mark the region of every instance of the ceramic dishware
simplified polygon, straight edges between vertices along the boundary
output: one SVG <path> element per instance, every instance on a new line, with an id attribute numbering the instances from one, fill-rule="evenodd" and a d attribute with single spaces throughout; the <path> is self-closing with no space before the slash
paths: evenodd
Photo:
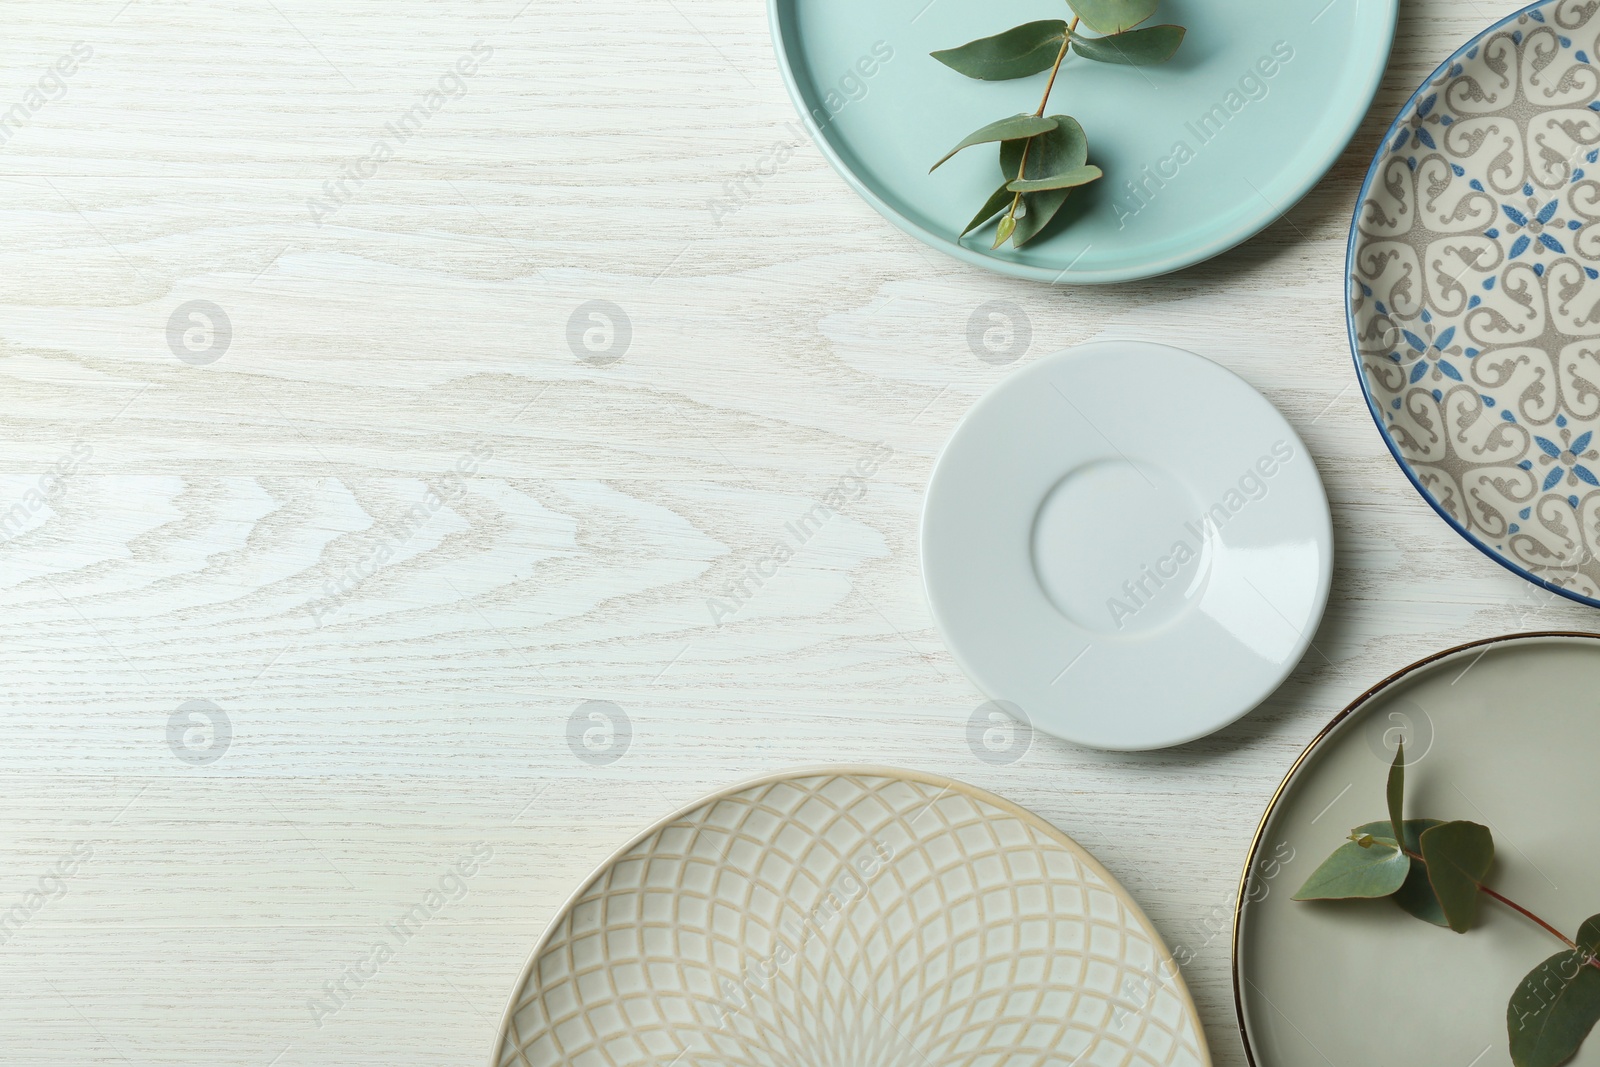
<path id="1" fill-rule="evenodd" d="M 1581 602 L 1600 607 L 1600 271 L 1600 69 L 1600 11 L 1576 0 L 1553 0 L 1528 7 L 1485 30 L 1442 64 L 1406 104 L 1386 134 L 1362 188 L 1351 232 L 1347 265 L 1349 331 L 1359 379 L 1385 443 L 1424 499 L 1468 542 L 1528 580 Z"/>
<path id="2" fill-rule="evenodd" d="M 783 77 L 809 134 L 847 183 L 880 213 L 909 234 L 961 260 L 1020 277 L 1062 284 L 1125 281 L 1173 271 L 1216 255 L 1261 231 L 1305 194 L 1337 158 L 1364 116 L 1385 68 L 1399 0 L 1232 0 L 1225 4 L 1164 0 L 1152 21 L 1184 25 L 1188 34 L 1174 59 L 1157 67 L 1121 67 L 1069 56 L 1052 93 L 1052 112 L 1075 115 L 1088 135 L 1091 161 L 1105 170 L 1105 178 L 1074 193 L 1051 228 L 1021 249 L 990 250 L 992 231 L 957 241 L 958 234 L 1001 177 L 993 149 L 972 149 L 930 174 L 929 167 L 968 133 L 996 119 L 1036 108 L 1046 75 L 1006 82 L 977 82 L 961 76 L 928 55 L 1033 19 L 1068 17 L 1063 0 L 1020 0 L 1003 8 L 964 0 L 768 0 L 772 32 Z M 718 218 L 743 208 L 743 198 L 730 194 Z"/>
<path id="3" fill-rule="evenodd" d="M 956 659 L 984 694 L 1032 726 L 1079 744 L 1108 749 L 1149 749 L 1179 744 L 1210 733 L 1246 714 L 1280 684 L 1307 650 L 1326 604 L 1332 569 L 1331 521 L 1323 487 L 1307 447 L 1273 405 L 1233 373 L 1191 352 L 1146 342 L 1112 341 L 1086 345 L 1044 358 L 1013 373 L 964 416 L 936 464 L 924 506 L 921 535 L 923 579 L 936 623 Z"/>
<path id="4" fill-rule="evenodd" d="M 976 788 L 928 773 L 841 766 L 780 774 L 721 791 L 648 829 L 608 860 L 549 923 L 512 998 L 490 1067 L 634 1067 L 705 1064 L 957 1067 L 981 1062 L 1024 1067 L 1210 1067 L 1201 1027 L 1176 965 L 1140 909 L 1104 868 L 1070 838 L 1028 811 Z"/>
<path id="5" fill-rule="evenodd" d="M 1241 1031 L 1251 1067 L 1324 1067 L 1328 1064 L 1509 1064 L 1506 1000 L 1527 973 L 1562 947 L 1549 934 L 1503 906 L 1485 899 L 1472 929 L 1463 935 L 1418 921 L 1389 900 L 1295 902 L 1291 898 L 1312 872 L 1358 826 L 1386 818 L 1384 786 L 1397 743 L 1404 740 L 1407 759 L 1405 817 L 1473 821 L 1490 827 L 1497 851 L 1487 883 L 1570 933 L 1600 908 L 1600 886 L 1591 845 L 1600 839 L 1600 788 L 1592 767 L 1600 736 L 1594 693 L 1600 692 L 1600 634 L 1532 634 L 1497 638 L 1450 649 L 1406 668 L 1362 695 L 1310 744 L 1281 784 L 1256 834 L 1239 892 L 1234 931 L 1234 978 Z M 1591 1037 L 1571 1063 L 1575 1067 L 1600 1065 L 1600 1043 Z"/>

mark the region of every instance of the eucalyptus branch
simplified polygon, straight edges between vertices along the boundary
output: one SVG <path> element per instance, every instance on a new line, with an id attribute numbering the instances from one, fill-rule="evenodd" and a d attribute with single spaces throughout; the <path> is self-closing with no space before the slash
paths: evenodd
<path id="1" fill-rule="evenodd" d="M 1080 17 L 1075 15 L 1071 20 L 1066 29 L 1061 46 L 1048 80 L 1039 106 L 1035 113 L 1036 116 L 1042 116 L 1045 110 L 1061 65 L 1067 54 L 1074 34 L 1080 22 Z"/>
<path id="2" fill-rule="evenodd" d="M 1591 916 L 1570 939 L 1549 922 L 1484 883 L 1495 857 L 1490 829 L 1474 822 L 1402 818 L 1405 777 L 1404 750 L 1400 745 L 1389 772 L 1386 792 L 1388 819 L 1354 828 L 1348 841 L 1319 866 L 1295 896 L 1296 901 L 1388 897 L 1413 916 L 1464 934 L 1474 922 L 1479 895 L 1487 896 L 1513 910 L 1555 937 L 1566 948 L 1535 967 L 1514 990 L 1507 1005 L 1507 1024 L 1513 1063 L 1518 1067 L 1555 1067 L 1572 1057 L 1600 1018 L 1600 915 Z"/>
<path id="3" fill-rule="evenodd" d="M 1068 54 L 1070 43 L 1081 18 L 1075 15 L 1067 26 L 1058 54 L 1053 65 L 1039 105 L 1034 117 L 1043 117 L 1054 85 L 1062 63 Z M 1016 213 L 1022 202 L 1022 192 L 1016 192 L 1005 219 L 999 224 L 997 237 L 993 247 L 997 248 L 1014 232 L 1016 224 Z M 1034 139 L 1030 138 L 1024 143 L 1015 178 L 1020 181 L 1025 179 L 1027 158 Z"/>
<path id="4" fill-rule="evenodd" d="M 1479 890 L 1493 899 L 1516 911 L 1545 929 L 1572 950 L 1581 950 L 1578 945 L 1551 924 L 1531 911 L 1492 889 L 1480 884 Z M 1600 959 L 1591 953 L 1587 963 L 1600 968 Z"/>
<path id="5" fill-rule="evenodd" d="M 1166 62 L 1180 45 L 1186 31 L 1180 26 L 1135 27 L 1151 18 L 1160 0 L 1066 0 L 1073 13 L 1070 22 L 1058 19 L 1038 20 L 955 48 L 931 53 L 934 58 L 968 77 L 983 80 L 1010 80 L 1050 71 L 1037 111 L 995 121 L 969 135 L 934 165 L 934 170 L 963 149 L 976 145 L 998 143 L 1002 182 L 962 232 L 961 237 L 999 217 L 994 248 L 1009 240 L 1018 248 L 1039 234 L 1055 216 L 1072 190 L 1103 177 L 1100 168 L 1088 164 L 1088 140 L 1079 122 L 1067 115 L 1045 116 L 1055 81 L 1070 51 L 1095 62 L 1123 65 L 1145 65 Z M 1102 36 L 1087 36 L 1079 32 L 1080 21 Z"/>
<path id="6" fill-rule="evenodd" d="M 1482 883 L 1477 883 L 1477 890 L 1519 913 L 1547 931 L 1570 949 L 1579 950 L 1579 946 L 1550 923 L 1526 908 Z M 1420 853 L 1404 848 L 1405 855 L 1418 862 L 1426 864 L 1426 860 Z M 1588 962 L 1592 965 L 1600 967 L 1600 957 L 1592 955 Z"/>

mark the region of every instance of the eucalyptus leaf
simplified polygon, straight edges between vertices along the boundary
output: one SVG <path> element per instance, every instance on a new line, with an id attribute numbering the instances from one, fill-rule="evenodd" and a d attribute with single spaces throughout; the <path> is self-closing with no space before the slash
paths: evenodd
<path id="1" fill-rule="evenodd" d="M 1404 791 L 1405 768 L 1403 740 L 1397 744 L 1396 753 L 1388 774 L 1386 786 L 1386 797 L 1392 832 L 1392 839 L 1398 842 L 1404 839 L 1402 814 Z"/>
<path id="2" fill-rule="evenodd" d="M 1186 34 L 1183 26 L 1163 25 L 1103 37 L 1091 38 L 1073 35 L 1072 49 L 1087 58 L 1098 62 L 1134 66 L 1155 65 L 1168 61 L 1177 50 Z"/>
<path id="3" fill-rule="evenodd" d="M 1426 864 L 1430 883 L 1452 929 L 1459 933 L 1469 930 L 1476 913 L 1480 886 L 1493 863 L 1494 851 L 1491 833 L 1487 827 L 1467 821 L 1451 821 L 1431 828 L 1420 834 L 1421 853 Z"/>
<path id="4" fill-rule="evenodd" d="M 1078 167 L 1056 174 L 1037 179 L 1012 180 L 1006 187 L 1013 192 L 1036 192 L 1050 190 L 1067 189 L 1084 185 L 1101 177 L 1103 173 L 1097 166 L 1088 165 Z"/>
<path id="5" fill-rule="evenodd" d="M 1027 147 L 1026 173 L 1036 175 L 1043 174 L 1050 158 L 1059 158 L 1062 148 L 1063 136 L 1057 131 L 1023 142 L 1006 142 L 1001 145 L 1001 165 L 1004 175 L 1015 175 L 1022 165 L 1023 149 Z M 1039 234 L 1065 203 L 1068 193 L 1065 189 L 1036 193 L 1023 193 L 1022 198 L 1023 212 L 1013 233 L 1013 246 L 1019 248 Z M 1071 134 L 1065 134 L 1066 139 L 1070 140 Z"/>
<path id="6" fill-rule="evenodd" d="M 1579 929 L 1574 940 L 1581 950 L 1585 951 L 1591 956 L 1600 956 L 1600 913 L 1586 920 Z"/>
<path id="7" fill-rule="evenodd" d="M 1387 897 L 1395 893 L 1404 884 L 1410 869 L 1410 860 L 1393 842 L 1375 839 L 1367 846 L 1353 841 L 1345 843 L 1315 870 L 1293 899 L 1298 900 L 1314 900 Z"/>
<path id="8" fill-rule="evenodd" d="M 1159 0 L 1068 0 L 1070 6 L 1077 15 L 1092 28 L 1098 32 L 1108 34 L 1120 33 L 1149 19 L 1157 8 Z"/>
<path id="9" fill-rule="evenodd" d="M 1420 859 L 1410 858 L 1410 872 L 1401 887 L 1391 898 L 1397 905 L 1413 916 L 1437 926 L 1448 928 L 1449 923 L 1428 878 L 1427 867 Z M 1440 820 L 1414 819 L 1403 822 L 1405 849 L 1412 853 L 1420 853 L 1420 834 L 1433 826 L 1442 825 Z M 1391 824 L 1387 821 L 1378 821 L 1355 828 L 1354 834 L 1369 836 L 1391 842 Z"/>
<path id="10" fill-rule="evenodd" d="M 961 232 L 960 236 L 964 237 L 969 233 L 991 220 L 997 214 L 1008 206 L 1014 199 L 1014 194 L 1003 184 L 989 198 L 981 209 Z"/>
<path id="11" fill-rule="evenodd" d="M 1512 1060 L 1515 1067 L 1555 1067 L 1571 1058 L 1600 1018 L 1600 969 L 1585 962 L 1586 953 L 1568 950 L 1551 957 L 1532 970 L 1519 984 L 1508 1003 L 1507 1024 Z"/>
<path id="12" fill-rule="evenodd" d="M 1051 190 L 1042 192 L 1022 194 L 1026 213 L 1018 222 L 1012 245 L 1019 248 L 1039 235 L 1053 219 L 1067 199 L 1070 190 Z"/>
<path id="13" fill-rule="evenodd" d="M 1086 165 L 1088 155 L 1088 141 L 1082 126 L 1071 116 L 1055 115 L 1057 135 L 1046 140 L 1034 139 L 1035 143 L 1029 151 L 1026 172 L 1020 175 L 1025 179 L 1032 179 L 1054 172 L 1050 167 L 1063 171 Z M 1024 147 L 1029 139 L 1015 139 L 1002 142 L 1000 153 L 1001 168 L 1006 178 L 1015 180 L 1019 175 Z"/>
<path id="14" fill-rule="evenodd" d="M 1009 178 L 1021 173 L 1024 180 L 1043 178 L 1084 165 L 1087 159 L 1088 143 L 1081 125 L 1070 116 L 1057 115 L 1055 129 L 1025 141 L 1009 141 L 1002 143 L 1000 153 L 1002 171 Z M 1042 232 L 1064 204 L 1069 194 L 1068 189 L 1052 189 L 1022 194 L 1026 213 L 1018 221 L 1013 237 L 1013 246 L 1019 248 Z M 1026 148 L 1026 165 L 1022 160 Z"/>
<path id="15" fill-rule="evenodd" d="M 990 37 L 982 38 L 954 48 L 932 52 L 932 57 L 963 75 L 980 80 L 1007 80 L 1031 76 L 1051 68 L 1059 54 L 1067 33 L 1067 23 L 1059 18 L 1026 23 Z"/>
<path id="16" fill-rule="evenodd" d="M 989 124 L 970 134 L 930 168 L 930 172 L 940 166 L 962 150 L 977 144 L 1031 137 L 1055 129 L 1058 121 L 1055 117 L 1043 117 L 1019 114 Z"/>

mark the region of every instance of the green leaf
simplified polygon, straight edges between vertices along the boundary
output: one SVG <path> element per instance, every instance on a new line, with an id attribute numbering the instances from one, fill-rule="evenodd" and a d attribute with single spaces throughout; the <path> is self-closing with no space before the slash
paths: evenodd
<path id="1" fill-rule="evenodd" d="M 1056 115 L 1057 126 L 1052 132 L 1030 139 L 1002 142 L 1000 153 L 1002 173 L 1013 181 L 1021 168 L 1024 146 L 1028 144 L 1026 167 L 1022 174 L 1024 180 L 1040 179 L 1080 167 L 1086 163 L 1088 150 L 1087 138 L 1080 124 L 1070 116 Z M 1018 222 L 1013 242 L 1014 247 L 1020 247 L 1040 233 L 1065 203 L 1070 189 L 1051 189 L 1022 195 L 1026 214 Z"/>
<path id="2" fill-rule="evenodd" d="M 1039 235 L 1059 211 L 1067 199 L 1069 190 L 1053 190 L 1024 195 L 1023 201 L 1026 213 L 1018 222 L 1013 240 L 1013 246 L 1019 248 Z"/>
<path id="3" fill-rule="evenodd" d="M 1491 833 L 1487 827 L 1467 821 L 1451 821 L 1431 828 L 1420 834 L 1421 853 L 1427 866 L 1429 880 L 1452 929 L 1459 933 L 1467 931 L 1476 914 L 1480 885 L 1493 863 L 1494 851 Z"/>
<path id="4" fill-rule="evenodd" d="M 1031 137 L 1055 129 L 1058 122 L 1057 118 L 1020 114 L 985 125 L 968 136 L 930 168 L 930 173 L 963 149 L 977 144 Z"/>
<path id="5" fill-rule="evenodd" d="M 1158 5 L 1158 0 L 1068 0 L 1070 7 L 1092 28 L 1098 32 L 1108 34 L 1120 33 L 1149 19 L 1154 13 Z"/>
<path id="6" fill-rule="evenodd" d="M 959 47 L 932 52 L 931 56 L 963 75 L 979 80 L 1007 80 L 1030 76 L 1051 68 L 1060 52 L 1068 26 L 1063 20 L 1052 19 L 1031 22 L 1015 27 L 1000 34 L 972 41 Z"/>
<path id="7" fill-rule="evenodd" d="M 1593 956 L 1600 956 L 1600 913 L 1586 920 L 1579 929 L 1574 941 L 1582 950 Z"/>
<path id="8" fill-rule="evenodd" d="M 1515 1067 L 1555 1067 L 1571 1058 L 1600 1017 L 1600 968 L 1585 962 L 1584 952 L 1568 950 L 1551 957 L 1532 970 L 1517 987 L 1508 1003 L 1507 1024 L 1512 1060 Z"/>
<path id="9" fill-rule="evenodd" d="M 986 223 L 1013 201 L 1015 195 L 1002 184 L 963 230 L 960 235 L 962 237 Z"/>
<path id="10" fill-rule="evenodd" d="M 1018 223 L 1015 216 L 1008 214 L 1001 220 L 997 229 L 997 236 L 992 248 L 997 249 L 1013 234 L 1017 227 Z"/>
<path id="11" fill-rule="evenodd" d="M 1013 192 L 1035 192 L 1048 190 L 1067 189 L 1083 185 L 1102 177 L 1103 173 L 1097 166 L 1087 165 L 1074 168 L 1061 173 L 1034 180 L 1013 180 L 1005 187 Z"/>
<path id="12" fill-rule="evenodd" d="M 1135 66 L 1153 65 L 1165 62 L 1176 52 L 1186 32 L 1182 26 L 1163 25 L 1097 38 L 1073 37 L 1072 48 L 1086 58 L 1105 63 Z"/>
<path id="13" fill-rule="evenodd" d="M 1386 797 L 1392 832 L 1392 839 L 1397 842 L 1403 840 L 1402 817 L 1405 769 L 1403 740 L 1397 744 L 1397 750 L 1388 775 L 1386 787 Z"/>
<path id="14" fill-rule="evenodd" d="M 1409 872 L 1409 858 L 1391 842 L 1375 839 L 1370 845 L 1348 842 L 1335 851 L 1310 877 L 1292 899 L 1299 900 L 1374 898 L 1390 896 L 1402 886 Z"/>
<path id="15" fill-rule="evenodd" d="M 1080 167 L 1086 164 L 1088 153 L 1087 137 L 1082 127 L 1074 118 L 1064 115 L 1049 116 L 1056 124 L 1054 133 L 1050 137 L 1032 138 L 1033 144 L 1028 151 L 1026 172 L 1021 175 L 1024 179 L 1043 177 L 1048 174 Z M 1021 165 L 1024 145 L 1030 140 L 1025 138 L 1005 141 L 1001 144 L 1000 155 L 1002 172 L 1009 179 L 1017 179 Z"/>
<path id="16" fill-rule="evenodd" d="M 1391 898 L 1401 908 L 1415 917 L 1440 927 L 1448 928 L 1449 924 L 1429 881 L 1426 865 L 1420 859 L 1410 858 L 1410 872 L 1401 887 Z M 1419 834 L 1434 826 L 1441 825 L 1441 820 L 1416 819 L 1403 822 L 1405 849 L 1413 853 L 1420 853 Z M 1392 842 L 1391 823 L 1385 820 L 1366 824 L 1355 829 L 1353 833 Z"/>

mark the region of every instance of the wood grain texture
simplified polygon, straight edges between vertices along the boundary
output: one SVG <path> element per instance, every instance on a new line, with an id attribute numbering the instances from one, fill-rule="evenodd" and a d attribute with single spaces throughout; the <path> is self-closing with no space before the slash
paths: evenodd
<path id="1" fill-rule="evenodd" d="M 1185 967 L 1219 1065 L 1238 1065 L 1225 926 L 1243 855 L 1267 798 L 1299 749 L 1345 703 L 1379 677 L 1439 647 L 1506 631 L 1593 627 L 1593 613 L 1538 591 L 1477 553 L 1433 516 L 1391 461 L 1358 397 L 1344 335 L 1340 275 L 1350 207 L 1381 127 L 1444 55 L 1516 4 L 1505 0 L 1404 0 L 1397 47 L 1375 106 L 1349 150 L 1318 188 L 1254 241 L 1198 269 L 1112 289 L 1051 289 L 966 268 L 904 237 L 857 199 L 807 142 L 719 225 L 707 201 L 793 131 L 759 3 L 539 0 L 356 3 L 13 0 L 0 41 L 0 113 L 84 41 L 93 52 L 0 147 L 0 422 L 1 907 L 34 900 L 26 921 L 0 929 L 0 1027 L 8 1064 L 480 1065 L 533 939 L 591 867 L 642 826 L 711 788 L 774 769 L 839 760 L 910 766 L 961 777 L 1036 810 L 1093 850 L 1193 960 Z M 1216 736 L 1163 754 L 1102 755 L 1039 737 L 1017 764 L 993 767 L 969 751 L 965 723 L 981 699 L 942 647 L 920 591 L 916 538 L 922 491 L 936 453 L 970 403 L 1026 361 L 1071 344 L 1110 336 L 1169 340 L 1232 368 L 1277 403 L 1312 448 L 1333 502 L 1338 560 L 1331 606 L 1305 662 L 1263 708 Z M 878 441 L 893 451 L 860 500 L 835 516 L 730 617 L 707 608 Z M 334 1014 L 308 1006 L 480 841 L 494 857 Z M 367 178 L 338 180 L 479 42 L 493 53 Z M 993 300 L 1021 310 L 1034 338 L 1022 361 L 998 368 L 975 357 L 966 337 L 974 309 Z M 574 357 L 568 319 L 594 299 L 623 308 L 632 334 L 622 359 L 601 367 Z M 194 299 L 224 308 L 232 336 L 221 359 L 199 366 L 174 357 L 168 319 Z M 613 702 L 632 728 L 626 753 L 605 766 L 575 756 L 570 717 L 585 700 Z M 193 700 L 227 715 L 228 738 L 171 722 Z"/>

